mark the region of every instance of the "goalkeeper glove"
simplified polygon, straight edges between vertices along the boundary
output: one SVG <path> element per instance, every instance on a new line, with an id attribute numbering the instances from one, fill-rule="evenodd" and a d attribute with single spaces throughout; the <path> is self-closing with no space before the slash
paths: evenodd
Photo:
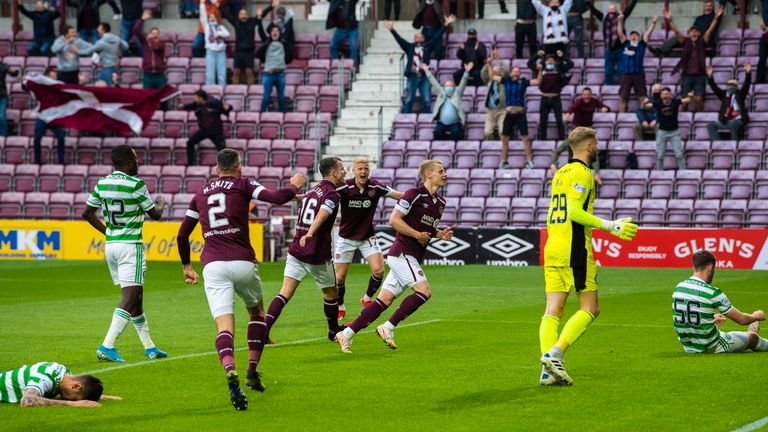
<path id="1" fill-rule="evenodd" d="M 626 218 L 613 221 L 604 221 L 601 225 L 601 230 L 607 231 L 623 240 L 632 240 L 637 233 L 638 228 L 637 224 L 633 224 L 631 218 Z"/>

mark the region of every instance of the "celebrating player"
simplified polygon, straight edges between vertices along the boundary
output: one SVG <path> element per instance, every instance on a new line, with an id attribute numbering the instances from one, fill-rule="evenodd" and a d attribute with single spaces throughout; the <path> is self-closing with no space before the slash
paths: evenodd
<path id="1" fill-rule="evenodd" d="M 355 252 L 358 248 L 367 261 L 372 272 L 367 290 L 361 299 L 363 307 L 367 306 L 372 302 L 371 298 L 375 295 L 383 280 L 384 268 L 384 260 L 373 227 L 373 219 L 380 198 L 386 196 L 398 200 L 403 196 L 402 192 L 395 191 L 386 185 L 369 178 L 370 173 L 369 160 L 365 157 L 358 157 L 353 160 L 353 173 L 355 177 L 346 181 L 346 184 L 336 189 L 340 194 L 341 220 L 339 232 L 339 239 L 336 245 L 335 260 L 336 281 L 339 308 L 338 321 L 342 320 L 345 316 L 344 298 L 346 277 Z"/>
<path id="2" fill-rule="evenodd" d="M 332 259 L 332 229 L 338 210 L 340 195 L 335 189 L 343 184 L 346 173 L 341 159 L 334 157 L 326 157 L 320 161 L 319 170 L 324 179 L 312 187 L 304 196 L 295 229 L 295 236 L 289 248 L 282 287 L 279 293 L 270 304 L 266 317 L 268 332 L 279 317 L 283 309 L 294 294 L 300 283 L 307 275 L 312 276 L 318 289 L 322 290 L 324 299 L 324 311 L 328 326 L 328 337 L 332 342 L 339 329 L 338 322 L 338 309 L 336 279 Z"/>
<path id="3" fill-rule="evenodd" d="M 762 309 L 749 314 L 744 313 L 732 306 L 725 294 L 718 288 L 711 286 L 715 271 L 716 259 L 712 253 L 703 250 L 695 253 L 692 258 L 694 274 L 676 286 L 672 296 L 674 326 L 685 351 L 689 353 L 714 353 L 743 352 L 748 349 L 763 352 L 768 351 L 768 340 L 759 336 L 759 322 L 765 320 L 766 316 Z M 724 333 L 717 328 L 725 321 L 726 317 L 741 325 L 749 325 L 749 332 L 736 331 Z"/>
<path id="4" fill-rule="evenodd" d="M 424 185 L 406 191 L 395 207 L 389 221 L 396 233 L 395 241 L 389 250 L 387 260 L 390 270 L 377 299 L 362 310 L 359 317 L 345 329 L 336 335 L 336 340 L 341 347 L 342 352 L 351 353 L 350 346 L 354 335 L 372 323 L 408 288 L 412 288 L 414 293 L 404 299 L 396 311 L 388 321 L 376 328 L 377 333 L 388 347 L 396 349 L 393 330 L 398 324 L 412 314 L 431 297 L 431 290 L 420 264 L 432 237 L 450 240 L 454 234 L 450 227 L 440 230 L 438 226 L 447 201 L 436 192 L 447 183 L 447 173 L 439 160 L 425 160 L 420 164 L 419 173 Z"/>
<path id="5" fill-rule="evenodd" d="M 178 233 L 178 248 L 182 263 L 185 280 L 188 284 L 198 284 L 198 275 L 191 266 L 189 237 L 199 220 L 205 242 L 201 257 L 205 290 L 210 309 L 217 326 L 216 347 L 220 361 L 227 375 L 231 402 L 237 410 L 247 410 L 247 399 L 240 387 L 234 359 L 234 293 L 238 294 L 243 300 L 250 317 L 247 329 L 249 360 L 245 385 L 257 391 L 264 391 L 257 369 L 265 342 L 267 329 L 264 317 L 261 282 L 254 251 L 250 243 L 248 217 L 250 200 L 255 199 L 280 205 L 292 200 L 307 180 L 302 174 L 295 174 L 290 181 L 292 186 L 276 191 L 268 190 L 253 179 L 241 177 L 241 160 L 239 152 L 231 149 L 222 149 L 217 156 L 217 172 L 220 177 L 203 186 L 194 196 Z"/>
<path id="6" fill-rule="evenodd" d="M 138 172 L 138 163 L 135 151 L 128 145 L 120 145 L 112 149 L 111 156 L 114 172 L 100 179 L 88 199 L 82 217 L 101 233 L 106 235 L 106 246 L 105 255 L 114 284 L 123 287 L 121 300 L 113 314 L 111 325 L 103 342 L 97 351 L 97 356 L 100 360 L 114 362 L 124 362 L 115 347 L 116 340 L 124 330 L 129 321 L 133 322 L 140 339 L 145 348 L 146 357 L 150 359 L 166 358 L 168 354 L 156 347 L 150 336 L 148 324 L 143 309 L 143 286 L 146 268 L 142 231 L 145 212 L 154 220 L 161 219 L 165 206 L 165 200 L 161 195 L 153 202 L 143 181 L 135 177 Z M 95 213 L 100 207 L 107 225 L 102 222 Z"/>
<path id="7" fill-rule="evenodd" d="M 100 407 L 98 401 L 102 399 L 121 400 L 118 396 L 103 395 L 103 384 L 97 377 L 90 375 L 73 375 L 68 368 L 60 364 L 52 362 L 42 362 L 31 365 L 25 365 L 16 369 L 0 372 L 0 402 L 13 403 L 20 403 L 20 407 L 52 406 Z M 61 399 L 55 399 L 58 395 Z"/>
<path id="8" fill-rule="evenodd" d="M 637 225 L 631 223 L 631 218 L 608 221 L 593 216 L 593 206 L 595 198 L 594 178 L 589 166 L 596 160 L 598 153 L 596 130 L 584 127 L 577 127 L 567 136 L 573 152 L 573 159 L 557 171 L 552 181 L 552 197 L 547 219 L 547 242 L 545 246 L 544 271 L 546 290 L 546 309 L 540 325 L 540 336 L 542 372 L 540 378 L 540 384 L 547 385 L 562 383 L 570 385 L 572 380 L 564 368 L 563 359 L 564 352 L 583 334 L 599 313 L 597 289 L 597 267 L 593 256 L 591 228 L 597 228 L 607 231 L 624 240 L 631 240 L 636 235 Z M 558 328 L 570 290 L 575 290 L 580 302 L 580 309 L 567 321 L 558 339 Z"/>

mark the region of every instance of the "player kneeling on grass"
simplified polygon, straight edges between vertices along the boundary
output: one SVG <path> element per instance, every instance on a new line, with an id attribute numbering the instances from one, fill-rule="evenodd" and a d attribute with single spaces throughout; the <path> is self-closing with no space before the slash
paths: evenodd
<path id="1" fill-rule="evenodd" d="M 591 228 L 598 228 L 607 231 L 624 240 L 631 240 L 636 235 L 637 227 L 629 218 L 613 221 L 602 220 L 593 215 L 595 192 L 594 178 L 589 166 L 597 159 L 598 145 L 595 129 L 576 127 L 568 136 L 574 157 L 554 175 L 551 186 L 552 196 L 547 218 L 547 242 L 545 246 L 544 271 L 546 289 L 546 309 L 540 325 L 540 340 L 542 369 L 540 380 L 541 385 L 572 384 L 572 380 L 565 370 L 563 362 L 564 351 L 580 337 L 599 314 L 597 287 L 597 267 L 593 256 Z M 567 322 L 558 338 L 558 328 L 570 290 L 574 290 L 579 298 L 580 308 Z"/>
<path id="2" fill-rule="evenodd" d="M 715 271 L 716 257 L 708 251 L 698 251 L 692 256 L 694 275 L 677 285 L 672 295 L 673 315 L 675 329 L 685 351 L 691 353 L 714 353 L 743 352 L 748 349 L 764 352 L 768 350 L 768 340 L 759 336 L 759 322 L 765 320 L 766 315 L 761 309 L 749 314 L 744 313 L 732 306 L 725 294 L 718 288 L 711 286 Z M 739 325 L 749 325 L 749 332 L 723 332 L 717 329 L 728 317 Z"/>
<path id="3" fill-rule="evenodd" d="M 388 321 L 377 327 L 376 332 L 388 347 L 396 349 L 393 331 L 398 324 L 412 314 L 431 297 L 431 290 L 425 275 L 420 266 L 428 245 L 434 236 L 449 241 L 454 234 L 450 227 L 443 230 L 437 228 L 446 204 L 445 198 L 437 194 L 437 190 L 446 184 L 447 173 L 439 160 L 425 160 L 420 164 L 419 173 L 424 185 L 405 192 L 393 211 L 389 221 L 396 233 L 395 241 L 389 249 L 387 261 L 390 269 L 377 299 L 362 310 L 361 315 L 335 336 L 343 352 L 350 353 L 350 346 L 354 335 L 372 323 L 408 288 L 412 288 L 414 293 L 404 299 L 396 311 Z"/>
<path id="4" fill-rule="evenodd" d="M 290 181 L 292 186 L 276 191 L 268 190 L 254 179 L 241 177 L 241 160 L 239 152 L 231 149 L 223 149 L 217 155 L 217 172 L 220 177 L 207 183 L 198 190 L 191 202 L 177 236 L 179 253 L 183 266 L 185 281 L 189 284 L 198 284 L 198 275 L 191 266 L 189 237 L 199 220 L 205 244 L 201 255 L 205 291 L 212 314 L 217 326 L 215 345 L 222 365 L 227 375 L 231 402 L 237 410 L 247 410 L 247 399 L 240 387 L 234 359 L 234 293 L 238 294 L 243 300 L 250 317 L 247 329 L 249 360 L 245 385 L 257 391 L 264 391 L 257 368 L 267 336 L 267 330 L 263 305 L 261 283 L 254 251 L 250 243 L 248 218 L 250 201 L 254 199 L 279 205 L 284 204 L 294 198 L 306 181 L 302 174 L 295 174 Z"/>
<path id="5" fill-rule="evenodd" d="M 16 369 L 0 372 L 0 402 L 13 403 L 20 403 L 20 407 L 49 406 L 63 406 L 96 407 L 102 406 L 97 402 L 102 399 L 121 400 L 118 396 L 103 395 L 103 384 L 97 377 L 90 375 L 74 375 L 63 365 L 52 362 L 42 362 L 31 365 L 25 365 Z M 61 399 L 55 399 L 58 395 Z"/>
<path id="6" fill-rule="evenodd" d="M 344 303 L 346 277 L 355 252 L 358 248 L 367 261 L 372 272 L 367 290 L 361 299 L 363 307 L 368 306 L 382 283 L 385 268 L 383 256 L 376 237 L 373 226 L 373 220 L 380 197 L 390 197 L 398 201 L 403 194 L 375 180 L 369 178 L 370 172 L 369 160 L 365 157 L 358 157 L 353 160 L 353 170 L 354 178 L 347 180 L 345 184 L 337 189 L 340 195 L 341 219 L 339 231 L 339 239 L 336 245 L 335 260 L 336 281 L 339 308 L 338 321 L 342 320 L 346 314 Z"/>

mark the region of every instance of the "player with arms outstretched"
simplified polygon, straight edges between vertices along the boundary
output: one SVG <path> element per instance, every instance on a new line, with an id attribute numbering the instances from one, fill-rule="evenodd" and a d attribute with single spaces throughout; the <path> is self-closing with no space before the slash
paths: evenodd
<path id="1" fill-rule="evenodd" d="M 369 160 L 365 157 L 356 157 L 353 162 L 353 173 L 355 177 L 347 180 L 345 184 L 337 189 L 340 195 L 341 219 L 339 231 L 339 239 L 336 245 L 335 259 L 336 283 L 338 294 L 339 313 L 338 320 L 342 320 L 345 316 L 344 298 L 346 277 L 356 250 L 359 249 L 362 255 L 367 261 L 372 273 L 367 290 L 361 299 L 363 307 L 368 306 L 382 283 L 385 268 L 383 255 L 377 241 L 373 226 L 373 220 L 380 198 L 387 196 L 399 201 L 403 194 L 376 180 L 369 178 L 370 172 Z"/>
<path id="2" fill-rule="evenodd" d="M 743 352 L 749 349 L 762 352 L 768 351 L 768 339 L 759 336 L 759 322 L 765 320 L 766 315 L 761 309 L 749 314 L 743 313 L 732 305 L 724 293 L 718 288 L 711 285 L 716 267 L 716 257 L 708 251 L 699 251 L 693 254 L 693 275 L 676 286 L 672 296 L 673 318 L 675 329 L 686 353 L 732 353 Z M 729 332 L 722 332 L 718 328 L 727 318 L 740 325 L 749 325 L 748 332 L 733 331 Z"/>
<path id="3" fill-rule="evenodd" d="M 323 180 L 312 187 L 304 194 L 295 229 L 295 236 L 289 247 L 281 290 L 269 306 L 266 318 L 268 331 L 270 330 L 304 278 L 308 275 L 314 279 L 317 288 L 323 292 L 324 302 L 323 310 L 328 323 L 328 337 L 332 342 L 339 329 L 336 280 L 332 257 L 332 229 L 338 212 L 340 196 L 336 190 L 344 181 L 346 174 L 341 158 L 327 157 L 320 160 L 319 167 Z"/>
<path id="4" fill-rule="evenodd" d="M 396 326 L 429 300 L 432 293 L 424 273 L 420 266 L 428 245 L 434 236 L 449 241 L 453 236 L 452 228 L 438 229 L 439 223 L 446 204 L 445 198 L 437 194 L 437 190 L 446 184 L 447 174 L 441 162 L 436 160 L 425 160 L 420 164 L 419 173 L 424 185 L 405 192 L 393 211 L 389 221 L 396 233 L 395 241 L 389 250 L 387 261 L 390 269 L 377 299 L 365 308 L 357 318 L 345 329 L 336 335 L 336 340 L 341 347 L 342 352 L 351 353 L 350 346 L 354 335 L 372 323 L 391 305 L 393 301 L 410 287 L 414 293 L 405 298 L 389 320 L 376 328 L 377 334 L 389 348 L 396 349 L 393 330 Z"/>
<path id="5" fill-rule="evenodd" d="M 103 384 L 98 378 L 92 375 L 73 375 L 68 368 L 58 363 L 52 362 L 41 362 L 30 365 L 25 365 L 13 370 L 0 371 L 0 402 L 11 403 L 19 403 L 21 407 L 55 406 L 100 407 L 99 400 L 119 400 L 123 398 L 103 394 Z"/>
<path id="6" fill-rule="evenodd" d="M 82 217 L 106 237 L 105 255 L 114 284 L 121 286 L 122 295 L 121 300 L 114 312 L 109 330 L 102 344 L 97 351 L 98 360 L 114 362 L 124 362 L 115 347 L 116 340 L 124 330 L 129 321 L 132 321 L 144 347 L 146 357 L 150 359 L 166 358 L 167 354 L 156 347 L 150 336 L 149 328 L 143 309 L 143 288 L 146 266 L 142 233 L 145 212 L 152 220 L 160 220 L 165 207 L 165 200 L 161 195 L 153 202 L 144 182 L 136 177 L 138 170 L 138 163 L 135 151 L 128 145 L 119 145 L 112 149 L 111 156 L 114 172 L 98 181 L 86 204 Z M 106 225 L 97 216 L 97 209 L 101 209 Z"/>
<path id="7" fill-rule="evenodd" d="M 564 352 L 580 337 L 599 314 L 597 288 L 597 267 L 593 256 L 591 231 L 593 227 L 609 232 L 625 240 L 631 240 L 636 235 L 637 227 L 629 218 L 613 221 L 602 220 L 593 215 L 595 192 L 594 178 L 589 166 L 596 160 L 598 153 L 596 130 L 584 127 L 577 127 L 567 136 L 573 152 L 573 158 L 557 171 L 552 181 L 552 197 L 547 219 L 547 241 L 544 252 L 544 273 L 546 288 L 546 309 L 540 325 L 540 338 L 542 371 L 539 382 L 544 385 L 572 384 L 572 380 L 564 368 L 563 359 Z M 568 295 L 573 289 L 579 298 L 580 308 L 567 322 L 558 337 L 558 329 Z"/>
<path id="8" fill-rule="evenodd" d="M 247 399 L 240 387 L 234 359 L 234 293 L 242 298 L 250 317 L 247 328 L 247 339 L 249 355 L 246 383 L 248 387 L 261 392 L 265 390 L 259 375 L 258 366 L 266 339 L 267 330 L 262 297 L 262 288 L 255 253 L 250 243 L 248 217 L 250 200 L 254 199 L 280 205 L 292 200 L 306 181 L 304 175 L 296 174 L 290 179 L 291 186 L 275 191 L 267 189 L 255 180 L 241 176 L 241 160 L 239 152 L 232 149 L 223 149 L 218 153 L 216 171 L 220 177 L 209 182 L 198 190 L 191 202 L 178 233 L 178 248 L 187 284 L 197 284 L 199 279 L 191 264 L 189 237 L 196 225 L 200 223 L 205 244 L 201 256 L 205 291 L 210 309 L 217 326 L 215 345 L 221 363 L 227 376 L 231 402 L 237 410 L 246 410 L 248 405 Z"/>

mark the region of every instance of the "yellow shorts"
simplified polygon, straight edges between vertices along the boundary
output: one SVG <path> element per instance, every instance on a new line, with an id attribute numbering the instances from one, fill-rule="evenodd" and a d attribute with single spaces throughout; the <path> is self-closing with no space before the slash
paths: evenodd
<path id="1" fill-rule="evenodd" d="M 597 267 L 594 261 L 588 261 L 586 268 L 580 268 L 547 266 L 544 267 L 545 287 L 545 292 L 569 292 L 574 289 L 577 292 L 584 292 L 597 291 Z"/>

